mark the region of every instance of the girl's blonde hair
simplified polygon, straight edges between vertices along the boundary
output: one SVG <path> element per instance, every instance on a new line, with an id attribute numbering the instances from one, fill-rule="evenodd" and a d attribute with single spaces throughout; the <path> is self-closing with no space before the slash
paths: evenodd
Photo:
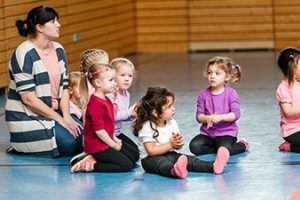
<path id="1" fill-rule="evenodd" d="M 81 79 L 81 72 L 77 71 L 72 71 L 74 72 L 69 73 L 69 88 L 73 88 L 74 86 L 78 84 L 79 86 Z"/>
<path id="2" fill-rule="evenodd" d="M 89 70 L 91 66 L 95 63 L 101 63 L 108 64 L 109 60 L 109 57 L 107 52 L 101 49 L 87 49 L 81 54 L 80 59 L 80 72 L 84 73 L 81 79 L 79 88 L 80 92 L 81 100 L 81 104 L 84 108 L 85 107 L 89 99 L 88 83 L 87 82 L 88 80 L 86 74 Z"/>
<path id="3" fill-rule="evenodd" d="M 89 70 L 87 74 L 87 77 L 91 84 L 95 87 L 94 83 L 95 79 L 101 78 L 101 75 L 105 72 L 111 70 L 116 70 L 108 63 L 93 63 L 95 64 L 91 65 Z"/>
<path id="4" fill-rule="evenodd" d="M 94 82 L 95 79 L 100 78 L 103 72 L 110 70 L 116 70 L 108 63 L 95 63 L 91 65 L 87 73 L 83 74 L 83 78 L 80 80 L 87 80 L 91 83 L 93 87 L 95 87 Z M 81 82 L 80 86 L 82 87 L 82 90 L 87 91 L 86 96 L 87 97 L 83 98 L 82 95 L 81 93 L 81 104 L 84 110 L 88 102 L 89 98 L 88 92 L 88 88 L 87 81 L 81 81 L 80 84 Z"/>
<path id="5" fill-rule="evenodd" d="M 81 77 L 81 72 L 77 71 L 72 71 L 74 72 L 69 73 L 69 89 L 72 89 L 74 86 L 78 85 L 78 86 L 80 85 Z M 80 105 L 80 102 L 77 102 L 77 105 Z"/>
<path id="6" fill-rule="evenodd" d="M 211 58 L 208 62 L 206 66 L 205 76 L 207 77 L 207 71 L 210 65 L 217 65 L 220 69 L 224 70 L 226 74 L 230 75 L 230 79 L 233 83 L 237 82 L 241 79 L 241 75 L 242 71 L 240 66 L 237 64 L 231 59 L 227 57 L 220 56 L 216 56 L 216 57 Z"/>
<path id="7" fill-rule="evenodd" d="M 112 59 L 110 63 L 116 70 L 117 72 L 118 70 L 118 69 L 124 65 L 124 64 L 129 66 L 132 67 L 133 73 L 133 77 L 136 78 L 136 72 L 134 64 L 128 59 L 127 58 L 120 57 Z"/>
<path id="8" fill-rule="evenodd" d="M 88 72 L 90 66 L 95 63 L 108 63 L 109 61 L 109 57 L 107 52 L 101 49 L 88 49 L 83 52 L 82 53 L 80 57 L 80 71 L 84 73 Z"/>

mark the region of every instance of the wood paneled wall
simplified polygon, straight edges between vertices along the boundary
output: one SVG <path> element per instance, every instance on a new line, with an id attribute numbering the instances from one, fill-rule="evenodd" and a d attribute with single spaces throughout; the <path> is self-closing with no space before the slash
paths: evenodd
<path id="1" fill-rule="evenodd" d="M 153 52 L 170 51 L 177 52 L 175 51 L 183 52 L 188 50 L 188 37 L 189 33 L 188 28 L 188 1 L 184 0 L 137 0 L 136 3 L 136 19 L 137 41 L 137 51 L 146 52 Z"/>
<path id="2" fill-rule="evenodd" d="M 298 0 L 273 0 L 274 4 L 273 11 L 274 9 L 274 21 L 275 47 L 276 49 L 280 49 L 284 48 L 288 46 L 295 46 L 300 47 L 300 1 Z"/>
<path id="3" fill-rule="evenodd" d="M 280 49 L 289 46 L 295 46 L 300 47 L 300 1 L 290 0 L 243 0 L 239 1 L 225 0 L 166 0 L 162 1 L 156 0 L 140 0 L 136 2 L 137 51 L 142 52 L 204 50 L 243 49 Z"/>
<path id="4" fill-rule="evenodd" d="M 8 72 L 7 59 L 7 53 L 6 49 L 7 49 L 6 45 L 5 28 L 4 17 L 3 0 L 1 0 L 0 11 L 0 88 L 6 87 L 7 86 L 9 81 L 8 79 L 8 75 L 7 70 Z"/>
<path id="5" fill-rule="evenodd" d="M 136 51 L 136 42 L 134 20 L 134 4 L 132 0 L 92 0 L 94 1 L 86 0 L 68 0 L 65 19 L 67 23 L 66 33 L 65 34 L 64 39 L 69 41 L 64 45 L 67 52 L 71 70 L 78 68 L 79 57 L 82 51 L 88 48 L 99 48 L 103 49 L 109 53 L 110 58 L 134 52 Z M 72 39 L 74 33 L 79 33 L 80 41 L 75 44 Z"/>
<path id="6" fill-rule="evenodd" d="M 244 0 L 240 1 L 224 0 L 191 0 L 189 2 L 189 17 L 190 21 L 189 25 L 190 35 L 190 50 L 226 49 L 240 49 L 263 48 L 274 48 L 273 39 L 273 28 L 272 5 L 272 0 Z"/>
<path id="7" fill-rule="evenodd" d="M 223 0 L 113 0 L 0 0 L 0 88 L 8 86 L 8 59 L 12 52 L 24 39 L 18 35 L 17 30 L 14 24 L 17 19 L 25 19 L 27 12 L 32 8 L 39 5 L 53 6 L 58 12 L 60 16 L 59 20 L 62 26 L 59 42 L 65 47 L 70 71 L 79 69 L 79 57 L 82 51 L 88 48 L 100 48 L 106 50 L 111 58 L 135 52 L 186 52 L 192 50 L 244 49 L 259 48 L 281 49 L 287 46 L 300 46 L 300 1 L 290 0 L 243 0 L 239 1 Z M 74 34 L 79 36 L 79 41 L 74 41 Z"/>
<path id="8" fill-rule="evenodd" d="M 0 88 L 8 85 L 8 67 L 7 63 L 10 56 L 14 50 L 25 38 L 20 37 L 15 26 L 15 22 L 18 18 L 24 20 L 29 10 L 35 6 L 44 5 L 53 7 L 59 12 L 59 22 L 62 24 L 59 41 L 64 47 L 66 51 L 70 71 L 79 70 L 79 58 L 82 51 L 88 48 L 100 48 L 106 50 L 109 54 L 111 58 L 134 52 L 136 52 L 136 42 L 134 18 L 135 8 L 133 0 L 71 0 L 1 0 L 0 11 Z M 75 33 L 80 38 L 76 43 L 73 39 Z"/>

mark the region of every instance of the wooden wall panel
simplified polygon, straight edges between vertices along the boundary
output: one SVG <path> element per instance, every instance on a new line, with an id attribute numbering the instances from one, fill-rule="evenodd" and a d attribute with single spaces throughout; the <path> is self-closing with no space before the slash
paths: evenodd
<path id="1" fill-rule="evenodd" d="M 6 47 L 5 28 L 5 24 L 4 20 L 5 18 L 4 11 L 3 0 L 1 0 L 0 3 L 0 88 L 6 87 L 8 84 L 8 72 L 7 74 L 8 69 L 7 62 Z"/>
<path id="2" fill-rule="evenodd" d="M 136 2 L 136 22 L 137 44 L 137 52 L 175 52 L 177 51 L 182 52 L 188 51 L 188 7 L 187 0 L 167 0 L 163 1 L 157 0 L 140 0 Z"/>
<path id="3" fill-rule="evenodd" d="M 217 0 L 191 0 L 189 3 L 189 36 L 190 50 L 209 50 L 226 49 L 269 48 L 273 48 L 273 28 L 272 5 L 272 0 L 249 0 L 237 1 L 225 0 L 221 1 Z"/>
<path id="4" fill-rule="evenodd" d="M 134 5 L 133 0 L 117 0 L 113 1 L 109 0 L 96 0 L 92 1 L 68 0 L 67 16 L 66 16 L 68 24 L 66 31 L 69 38 L 72 38 L 64 45 L 68 53 L 68 58 L 71 71 L 79 69 L 79 58 L 82 51 L 88 48 L 99 48 L 103 49 L 109 53 L 110 58 L 123 55 L 137 51 L 136 50 L 134 18 Z M 80 37 L 80 42 L 73 42 L 72 39 L 74 33 L 78 33 Z M 123 43 L 124 39 L 130 41 L 130 43 Z"/>
<path id="5" fill-rule="evenodd" d="M 275 39 L 275 47 L 276 49 L 280 49 L 284 48 L 288 46 L 293 46 L 300 47 L 300 25 L 299 27 L 300 21 L 300 1 L 284 0 L 286 1 L 280 0 L 274 0 L 274 14 L 275 20 L 274 25 L 275 31 L 274 29 Z"/>

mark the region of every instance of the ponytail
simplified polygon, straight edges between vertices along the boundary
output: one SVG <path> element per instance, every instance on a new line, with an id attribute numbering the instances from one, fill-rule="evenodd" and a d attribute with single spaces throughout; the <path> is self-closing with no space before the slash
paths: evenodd
<path id="1" fill-rule="evenodd" d="M 233 63 L 232 64 L 230 72 L 231 80 L 233 83 L 239 82 L 238 81 L 240 80 L 241 76 L 241 69 L 240 65 Z"/>
<path id="2" fill-rule="evenodd" d="M 28 31 L 26 27 L 25 26 L 25 22 L 21 20 L 17 20 L 15 24 L 18 30 L 19 35 L 21 35 L 23 37 L 27 37 L 28 35 Z"/>

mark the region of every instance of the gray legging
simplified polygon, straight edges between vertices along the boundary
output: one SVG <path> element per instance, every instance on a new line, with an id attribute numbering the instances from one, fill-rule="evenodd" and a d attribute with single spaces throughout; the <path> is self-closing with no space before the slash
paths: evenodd
<path id="1" fill-rule="evenodd" d="M 192 139 L 189 145 L 190 150 L 193 154 L 198 155 L 200 155 L 212 153 L 216 153 L 218 148 L 222 146 L 227 148 L 230 153 L 230 155 L 233 155 L 245 152 L 246 150 L 246 146 L 241 142 L 237 142 L 237 138 L 232 136 L 220 136 L 215 138 L 211 138 L 211 137 L 205 135 L 199 134 Z"/>

